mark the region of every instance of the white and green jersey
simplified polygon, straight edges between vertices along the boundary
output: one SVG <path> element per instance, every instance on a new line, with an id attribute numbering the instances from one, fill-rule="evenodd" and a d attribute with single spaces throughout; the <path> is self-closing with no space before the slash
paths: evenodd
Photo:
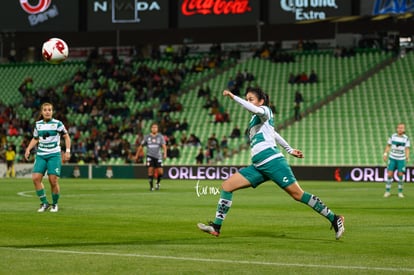
<path id="1" fill-rule="evenodd" d="M 271 160 L 276 158 L 283 157 L 283 155 L 277 147 L 276 144 L 276 136 L 274 128 L 274 121 L 273 114 L 270 108 L 266 106 L 262 106 L 258 107 L 236 96 L 234 98 L 236 102 L 240 103 L 242 106 L 254 114 L 251 119 L 248 127 L 252 161 L 255 166 L 259 166 Z"/>
<path id="2" fill-rule="evenodd" d="M 391 146 L 390 153 L 389 157 L 398 160 L 405 160 L 406 158 L 405 149 L 410 146 L 410 141 L 407 135 L 403 134 L 404 135 L 399 135 L 395 132 L 388 140 L 388 145 L 390 145 Z"/>
<path id="3" fill-rule="evenodd" d="M 61 135 L 67 134 L 67 130 L 61 121 L 54 119 L 52 119 L 49 121 L 40 120 L 36 122 L 35 128 L 33 133 L 33 137 L 39 140 L 38 145 L 37 151 L 37 155 L 45 155 L 55 153 L 61 153 L 60 141 Z"/>

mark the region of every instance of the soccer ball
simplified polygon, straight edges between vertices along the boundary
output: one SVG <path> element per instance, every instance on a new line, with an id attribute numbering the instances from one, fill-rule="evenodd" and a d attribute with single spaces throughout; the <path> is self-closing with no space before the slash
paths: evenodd
<path id="1" fill-rule="evenodd" d="M 66 60 L 68 56 L 69 52 L 68 46 L 67 45 L 65 41 L 59 38 L 52 38 L 44 42 L 44 43 L 42 47 L 42 55 L 45 61 L 51 64 L 59 64 Z"/>

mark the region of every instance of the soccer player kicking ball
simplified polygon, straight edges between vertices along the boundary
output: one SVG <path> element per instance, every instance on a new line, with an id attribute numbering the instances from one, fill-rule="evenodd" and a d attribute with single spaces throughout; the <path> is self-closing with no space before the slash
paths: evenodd
<path id="1" fill-rule="evenodd" d="M 302 152 L 291 148 L 283 138 L 275 132 L 272 112 L 269 107 L 269 97 L 260 88 L 248 88 L 245 95 L 246 100 L 234 95 L 229 90 L 224 90 L 223 95 L 228 97 L 238 103 L 244 108 L 254 114 L 249 123 L 248 130 L 251 149 L 252 160 L 252 164 L 235 173 L 222 183 L 222 188 L 218 204 L 214 221 L 208 224 L 198 223 L 197 225 L 199 229 L 214 236 L 219 237 L 221 226 L 232 204 L 232 200 L 233 192 L 240 189 L 251 187 L 255 188 L 266 181 L 271 180 L 282 188 L 294 199 L 307 205 L 327 219 L 328 219 L 335 231 L 335 235 L 336 239 L 340 239 L 345 230 L 344 223 L 344 217 L 336 214 L 329 209 L 317 196 L 303 191 L 295 178 L 291 169 L 283 155 L 276 146 L 276 142 L 286 149 L 290 154 L 296 157 L 303 158 Z"/>

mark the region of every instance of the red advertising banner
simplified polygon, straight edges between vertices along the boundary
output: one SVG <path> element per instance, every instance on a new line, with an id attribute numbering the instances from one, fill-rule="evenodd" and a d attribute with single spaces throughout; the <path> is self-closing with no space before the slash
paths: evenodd
<path id="1" fill-rule="evenodd" d="M 1 31 L 5 32 L 12 31 L 78 31 L 78 16 L 79 10 L 78 1 L 56 0 L 10 0 L 2 2 L 2 7 L 0 10 L 0 23 Z"/>
<path id="2" fill-rule="evenodd" d="M 178 8 L 178 27 L 182 28 L 203 27 L 237 26 L 250 25 L 255 25 L 259 19 L 260 15 L 260 1 L 252 0 L 180 0 Z"/>

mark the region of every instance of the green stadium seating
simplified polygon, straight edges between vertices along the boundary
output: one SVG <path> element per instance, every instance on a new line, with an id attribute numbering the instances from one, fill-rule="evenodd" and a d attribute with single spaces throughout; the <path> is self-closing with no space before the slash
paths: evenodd
<path id="1" fill-rule="evenodd" d="M 222 98 L 221 93 L 225 89 L 230 78 L 234 78 L 238 72 L 246 70 L 253 73 L 256 78 L 252 85 L 259 86 L 270 94 L 272 102 L 276 105 L 278 112 L 276 119 L 276 124 L 293 117 L 293 102 L 295 90 L 301 91 L 305 99 L 302 109 L 306 109 L 321 101 L 371 68 L 390 57 L 390 55 L 377 51 L 365 53 L 361 53 L 352 58 L 334 58 L 331 53 L 298 55 L 295 63 L 275 63 L 265 60 L 253 58 L 248 59 L 227 70 L 206 82 L 205 85 L 209 85 L 213 95 L 217 96 L 224 109 L 230 112 L 231 122 L 223 125 L 211 123 L 213 117 L 208 114 L 208 110 L 203 109 L 204 100 L 197 97 L 198 86 L 180 97 L 185 109 L 178 114 L 171 115 L 179 119 L 188 118 L 191 126 L 188 132 L 194 133 L 201 138 L 205 144 L 211 133 L 215 133 L 219 141 L 223 135 L 229 135 L 232 129 L 237 125 L 243 128 L 249 118 L 249 114 L 229 100 Z M 287 84 L 290 72 L 297 73 L 304 71 L 308 73 L 313 69 L 317 72 L 320 82 L 316 84 Z M 310 125 L 309 130 L 304 137 L 298 140 L 298 134 L 289 136 L 288 141 L 295 146 L 302 144 L 304 139 L 308 140 L 310 144 L 316 143 L 324 136 L 320 133 L 315 132 Z M 230 160 L 235 164 L 241 165 L 250 163 L 250 156 L 248 150 L 242 150 Z M 323 151 L 316 151 L 315 155 L 321 158 L 306 158 L 305 165 L 325 165 L 330 164 L 335 160 L 330 159 L 326 161 L 322 160 Z M 326 117 L 322 118 L 322 122 L 326 121 L 332 128 L 336 128 L 341 114 L 334 110 L 329 112 Z M 182 148 L 183 155 L 192 154 L 192 158 L 188 157 L 177 161 L 181 164 L 188 164 L 195 163 L 195 156 L 198 152 L 191 152 L 186 148 Z M 232 144 L 233 149 L 238 149 L 245 144 L 245 140 L 241 138 Z M 325 151 L 337 143 L 333 141 L 322 147 Z M 340 164 L 345 162 L 339 159 Z M 316 148 L 312 144 L 311 148 Z"/>
<path id="2" fill-rule="evenodd" d="M 23 82 L 25 78 L 30 77 L 33 79 L 33 88 L 36 89 L 56 86 L 68 80 L 73 76 L 75 72 L 84 67 L 83 63 L 77 62 L 68 62 L 58 65 L 52 65 L 42 62 L 41 63 L 27 64 L 8 64 L 0 66 L 0 74 L 2 78 L 0 82 L 0 90 L 2 95 L 0 98 L 0 103 L 1 103 L 7 106 L 14 105 L 22 101 L 22 96 L 18 89 Z"/>
<path id="3" fill-rule="evenodd" d="M 414 56 L 411 52 L 404 59 L 400 59 L 376 74 L 331 103 L 280 133 L 294 146 L 304 150 L 305 159 L 301 160 L 290 158 L 290 163 L 294 165 L 358 165 L 381 166 L 385 165 L 382 159 L 382 154 L 389 136 L 395 132 L 396 127 L 399 122 L 405 122 L 408 136 L 414 128 L 412 118 L 412 111 L 414 106 L 411 89 L 414 85 L 414 81 L 412 77 L 414 70 L 412 65 L 414 61 Z"/>

